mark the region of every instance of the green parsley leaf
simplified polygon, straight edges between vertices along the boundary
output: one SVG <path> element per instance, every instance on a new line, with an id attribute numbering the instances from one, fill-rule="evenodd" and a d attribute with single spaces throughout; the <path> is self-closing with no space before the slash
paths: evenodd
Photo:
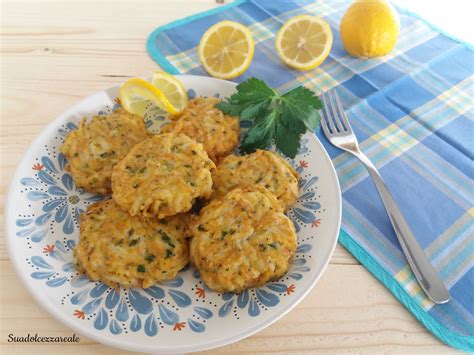
<path id="1" fill-rule="evenodd" d="M 284 125 L 280 125 L 276 127 L 275 141 L 276 147 L 285 155 L 289 157 L 294 158 L 296 155 L 300 146 L 300 135 L 288 129 Z"/>
<path id="2" fill-rule="evenodd" d="M 241 102 L 253 102 L 262 101 L 272 97 L 276 95 L 276 92 L 271 88 L 262 80 L 255 78 L 249 78 L 249 79 L 237 85 L 237 92 L 231 96 L 231 100 L 234 101 L 234 99 Z"/>
<path id="3" fill-rule="evenodd" d="M 274 90 L 269 87 L 264 81 L 255 78 L 251 78 L 237 85 L 237 92 L 230 97 L 227 101 L 223 101 L 215 106 L 225 113 L 235 116 L 239 116 L 244 120 L 252 120 L 260 115 L 263 111 L 267 110 L 276 94 Z"/>
<path id="4" fill-rule="evenodd" d="M 240 147 L 240 150 L 245 153 L 250 153 L 255 151 L 256 149 L 261 148 L 263 149 L 271 145 L 272 140 L 274 133 L 278 113 L 275 111 L 269 111 L 266 115 L 259 118 L 258 122 L 251 127 L 247 133 Z"/>
<path id="5" fill-rule="evenodd" d="M 261 114 L 265 112 L 268 108 L 271 102 L 270 98 L 265 100 L 263 101 L 258 103 L 254 103 L 246 107 L 240 112 L 240 116 L 242 120 L 253 120 Z"/>
<path id="6" fill-rule="evenodd" d="M 309 130 L 314 131 L 318 126 L 320 117 L 318 112 L 322 107 L 322 101 L 316 96 L 314 92 L 302 86 L 300 86 L 282 95 L 281 109 L 282 113 L 282 117 L 288 118 L 290 117 L 305 124 Z"/>
<path id="7" fill-rule="evenodd" d="M 241 152 L 250 153 L 258 149 L 265 149 L 274 142 L 279 150 L 288 157 L 294 158 L 300 146 L 301 135 L 308 130 L 313 131 L 318 127 L 320 119 L 319 111 L 322 107 L 322 102 L 314 92 L 302 86 L 295 88 L 284 94 L 280 95 L 263 81 L 256 78 L 251 78 L 236 86 L 237 91 L 229 98 L 216 105 L 218 109 L 227 114 L 240 117 L 242 121 L 253 121 L 253 124 L 247 132 L 240 147 Z"/>
<path id="8" fill-rule="evenodd" d="M 248 105 L 245 103 L 240 104 L 237 102 L 232 101 L 229 98 L 227 102 L 223 101 L 219 103 L 214 106 L 223 112 L 232 116 L 240 116 L 241 111 L 245 109 Z"/>

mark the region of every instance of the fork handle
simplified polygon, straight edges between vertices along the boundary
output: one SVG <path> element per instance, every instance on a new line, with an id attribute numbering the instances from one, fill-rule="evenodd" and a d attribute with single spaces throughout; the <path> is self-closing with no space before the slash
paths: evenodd
<path id="1" fill-rule="evenodd" d="M 451 299 L 448 290 L 431 264 L 423 250 L 417 241 L 399 209 L 392 195 L 386 186 L 379 172 L 366 155 L 359 151 L 356 156 L 366 167 L 370 174 L 374 182 L 391 222 L 399 242 L 411 268 L 416 278 L 424 291 L 432 301 L 438 304 L 446 303 Z"/>

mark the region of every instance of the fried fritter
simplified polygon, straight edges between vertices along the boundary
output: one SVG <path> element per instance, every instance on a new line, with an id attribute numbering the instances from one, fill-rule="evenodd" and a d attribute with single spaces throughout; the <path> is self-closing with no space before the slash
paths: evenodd
<path id="1" fill-rule="evenodd" d="M 252 188 L 235 189 L 220 199 L 213 200 L 201 210 L 199 216 L 193 216 L 189 227 L 192 237 L 190 248 L 190 258 L 200 272 L 202 278 L 208 287 L 219 292 L 239 292 L 247 288 L 260 286 L 271 280 L 277 279 L 285 274 L 289 267 L 289 263 L 296 250 L 297 240 L 294 225 L 284 213 L 281 204 L 272 193 L 258 185 Z"/>
<path id="2" fill-rule="evenodd" d="M 274 152 L 263 150 L 258 150 L 252 154 L 240 156 L 231 155 L 221 160 L 217 166 L 217 170 L 213 173 L 214 191 L 214 197 L 221 197 L 233 189 L 239 187 L 241 188 L 255 185 L 259 185 L 264 187 L 274 194 L 286 209 L 295 203 L 299 195 L 298 174 L 287 161 Z"/>
<path id="3" fill-rule="evenodd" d="M 197 198 L 210 198 L 212 191 L 212 183 L 211 170 L 215 170 L 215 164 L 208 157 L 201 144 L 182 134 L 166 133 L 155 136 L 135 146 L 113 169 L 112 180 L 113 199 L 133 216 L 140 214 L 144 216 L 156 216 L 160 218 L 189 211 Z"/>
<path id="4" fill-rule="evenodd" d="M 188 243 L 186 239 L 188 235 L 187 225 L 188 221 L 188 215 L 179 215 L 160 220 L 145 220 L 137 216 L 133 217 L 123 210 L 111 199 L 93 204 L 80 217 L 80 237 L 79 242 L 74 251 L 76 263 L 80 271 L 85 272 L 89 278 L 95 281 L 101 281 L 110 286 L 116 288 L 120 285 L 126 287 L 140 287 L 147 288 L 160 281 L 173 279 L 177 274 L 188 262 Z"/>
<path id="5" fill-rule="evenodd" d="M 212 97 L 199 97 L 189 101 L 188 105 L 179 115 L 175 116 L 170 124 L 162 128 L 161 133 L 171 132 L 184 134 L 203 144 L 204 148 L 212 160 L 216 162 L 218 158 L 226 156 L 232 152 L 239 142 L 240 128 L 240 123 L 238 118 L 225 114 L 214 106 L 222 100 Z"/>
<path id="6" fill-rule="evenodd" d="M 88 192 L 106 194 L 111 192 L 111 181 L 112 169 L 130 150 L 136 144 L 150 137 L 151 133 L 146 128 L 143 118 L 121 109 L 109 115 L 94 116 L 91 121 L 87 123 L 87 118 L 82 119 L 77 130 L 70 132 L 67 136 L 60 150 L 66 157 L 68 161 L 66 168 L 71 174 L 77 186 L 83 188 Z"/>

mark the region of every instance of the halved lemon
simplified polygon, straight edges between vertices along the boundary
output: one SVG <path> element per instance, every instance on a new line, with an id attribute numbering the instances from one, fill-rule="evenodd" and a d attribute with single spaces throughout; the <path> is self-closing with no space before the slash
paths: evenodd
<path id="1" fill-rule="evenodd" d="M 180 81 L 174 76 L 164 72 L 160 71 L 154 71 L 152 79 L 152 84 L 163 93 L 176 110 L 182 111 L 188 102 L 188 98 L 187 93 L 184 87 Z"/>
<path id="2" fill-rule="evenodd" d="M 224 79 L 231 79 L 240 75 L 246 71 L 252 60 L 254 52 L 254 41 L 250 30 L 242 24 L 231 21 L 221 21 L 208 29 L 204 34 L 199 44 L 198 51 L 200 61 L 206 71 L 213 77 Z"/>
<path id="3" fill-rule="evenodd" d="M 333 38 L 332 32 L 328 23 L 319 17 L 307 15 L 300 15 L 292 18 L 285 22 L 276 35 L 275 46 L 280 57 L 286 64 L 295 69 L 302 70 L 310 70 L 320 65 L 328 56 L 332 46 Z"/>
<path id="4" fill-rule="evenodd" d="M 119 91 L 119 97 L 123 108 L 129 112 L 144 117 L 150 103 L 167 112 L 173 115 L 179 113 L 178 109 L 172 104 L 161 90 L 155 87 L 152 83 L 140 78 L 131 78 L 125 82 Z"/>

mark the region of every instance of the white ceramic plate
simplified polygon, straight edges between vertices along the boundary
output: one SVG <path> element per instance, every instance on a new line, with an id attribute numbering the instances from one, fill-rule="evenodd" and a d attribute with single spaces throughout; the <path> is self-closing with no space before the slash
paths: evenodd
<path id="1" fill-rule="evenodd" d="M 59 148 L 68 132 L 75 129 L 81 117 L 110 112 L 119 106 L 117 100 L 118 86 L 86 98 L 51 123 L 31 146 L 17 169 L 10 187 L 6 207 L 6 233 L 9 252 L 18 274 L 35 300 L 52 315 L 80 334 L 105 344 L 133 351 L 150 352 L 183 352 L 209 349 L 225 345 L 247 337 L 275 322 L 297 305 L 314 286 L 326 267 L 334 251 L 340 226 L 341 200 L 337 176 L 328 155 L 318 140 L 311 134 L 305 135 L 298 155 L 291 163 L 301 175 L 301 192 L 298 202 L 289 212 L 289 217 L 294 221 L 298 235 L 298 249 L 289 271 L 285 277 L 257 289 L 249 290 L 239 294 L 213 292 L 205 286 L 193 268 L 182 271 L 175 280 L 146 289 L 135 289 L 115 291 L 99 282 L 94 282 L 74 271 L 72 250 L 78 239 L 78 215 L 101 197 L 84 192 L 77 188 L 64 168 L 66 161 Z M 235 91 L 235 83 L 205 77 L 179 76 L 191 97 L 198 95 L 227 97 Z M 157 112 L 149 112 L 146 118 L 150 129 L 155 130 L 167 121 Z"/>

